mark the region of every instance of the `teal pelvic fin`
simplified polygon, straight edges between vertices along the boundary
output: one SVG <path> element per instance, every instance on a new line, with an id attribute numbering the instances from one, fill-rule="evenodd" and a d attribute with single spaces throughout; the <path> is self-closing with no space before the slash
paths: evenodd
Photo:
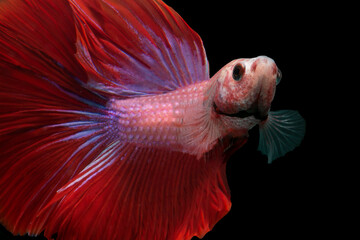
<path id="1" fill-rule="evenodd" d="M 263 154 L 268 156 L 268 163 L 270 163 L 274 160 L 284 155 L 295 148 L 300 145 L 305 134 L 305 128 L 306 126 L 305 121 L 302 117 L 297 111 L 291 110 L 282 110 L 278 111 L 270 111 L 267 119 L 259 124 L 260 128 L 260 134 L 258 150 Z"/>

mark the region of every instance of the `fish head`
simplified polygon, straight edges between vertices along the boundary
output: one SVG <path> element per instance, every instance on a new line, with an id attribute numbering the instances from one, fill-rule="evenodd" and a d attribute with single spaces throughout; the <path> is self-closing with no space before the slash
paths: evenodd
<path id="1" fill-rule="evenodd" d="M 281 78 L 281 73 L 274 61 L 272 59 L 265 56 L 259 56 L 259 57 L 248 59 L 238 59 L 232 61 L 226 65 L 213 77 L 218 83 L 214 98 L 214 104 L 217 112 L 224 115 L 242 118 L 250 116 L 253 116 L 257 119 L 262 120 L 266 119 L 273 99 L 275 94 L 276 86 L 279 82 Z"/>

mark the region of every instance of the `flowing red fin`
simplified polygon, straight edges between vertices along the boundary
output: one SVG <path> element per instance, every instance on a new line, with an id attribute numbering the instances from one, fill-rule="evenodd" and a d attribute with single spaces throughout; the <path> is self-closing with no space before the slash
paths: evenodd
<path id="1" fill-rule="evenodd" d="M 75 29 L 71 9 L 67 1 L 48 1 L 42 0 L 26 1 L 15 0 L 0 2 L 0 150 L 1 154 L 0 169 L 0 222 L 15 234 L 38 234 L 44 230 L 44 223 L 49 216 L 51 210 L 38 217 L 39 211 L 43 208 L 58 190 L 87 165 L 99 154 L 99 150 L 104 142 L 104 123 L 106 116 L 104 106 L 105 100 L 82 86 L 82 80 L 86 75 L 74 56 L 75 50 Z"/>
<path id="2" fill-rule="evenodd" d="M 0 64 L 0 108 L 0 150 L 1 154 L 0 169 L 0 222 L 15 234 L 38 234 L 44 230 L 44 223 L 49 216 L 50 212 L 46 212 L 43 216 L 38 217 L 38 212 L 43 208 L 56 192 L 60 188 L 87 165 L 98 155 L 104 141 L 104 134 L 106 114 L 101 106 L 101 102 L 96 102 L 96 94 L 91 100 L 75 95 L 53 82 L 24 69 L 9 66 L 5 68 Z M 83 89 L 84 96 L 92 94 Z M 79 87 L 74 83 L 74 89 Z M 64 73 L 64 77 L 71 78 Z"/>
<path id="3" fill-rule="evenodd" d="M 37 216 L 39 212 L 59 189 L 90 163 L 104 146 L 104 126 L 106 115 L 103 115 L 101 108 L 96 108 L 83 102 L 81 97 L 74 97 L 69 93 L 25 71 L 13 70 L 7 67 L 6 74 L 1 76 L 0 91 L 1 104 L 0 123 L 0 150 L 1 154 L 0 169 L 0 221 L 11 231 L 15 234 L 38 234 L 44 230 L 44 223 L 49 216 L 50 212 L 46 212 L 41 217 Z M 21 86 L 22 81 L 26 81 L 29 86 L 19 94 L 12 88 L 3 84 L 7 83 L 16 83 L 15 86 Z M 33 89 L 37 84 L 44 87 L 37 97 Z M 75 107 L 70 108 L 69 104 L 78 101 Z M 51 94 L 54 90 L 58 89 L 57 94 Z"/>
<path id="4" fill-rule="evenodd" d="M 84 74 L 74 56 L 76 49 L 75 43 L 76 39 L 76 34 L 72 12 L 71 8 L 67 0 L 62 0 L 55 1 L 43 0 L 35 1 L 27 0 L 0 1 L 0 61 L 6 62 L 22 68 L 43 74 L 48 72 L 48 62 L 52 61 L 56 64 L 62 65 L 68 71 L 79 78 Z"/>
<path id="5" fill-rule="evenodd" d="M 132 144 L 124 144 L 115 141 L 106 148 L 98 157 L 70 182 L 60 190 L 47 207 L 51 208 L 53 203 L 57 206 L 53 213 L 57 218 L 48 219 L 45 235 L 49 237 L 54 233 L 58 233 L 58 240 L 69 240 L 80 239 L 84 240 L 107 239 L 137 240 L 154 239 L 190 239 L 194 236 L 201 237 L 213 227 L 215 223 L 229 211 L 231 205 L 225 173 L 226 164 L 223 160 L 223 148 L 217 147 L 199 160 L 194 156 L 182 153 L 146 148 L 139 148 Z"/>
<path id="6" fill-rule="evenodd" d="M 217 147 L 200 159 L 183 153 L 141 148 L 115 141 L 112 130 L 111 113 L 104 108 L 107 100 L 85 87 L 122 97 L 137 94 L 149 94 L 169 91 L 209 77 L 206 56 L 200 39 L 173 10 L 160 1 L 125 0 L 121 1 L 71 1 L 71 7 L 66 0 L 55 1 L 45 0 L 14 0 L 0 2 L 0 207 L 0 222 L 15 234 L 25 234 L 36 235 L 44 231 L 47 238 L 58 232 L 58 240 L 81 239 L 189 239 L 193 236 L 203 236 L 230 208 L 229 193 L 226 181 L 222 147 Z M 88 76 L 92 79 L 86 87 L 84 83 Z M 77 59 L 73 56 L 77 50 Z"/>
<path id="7" fill-rule="evenodd" d="M 77 30 L 77 56 L 82 65 L 88 71 L 91 87 L 105 94 L 113 94 L 124 97 L 142 94 L 162 93 L 209 78 L 207 58 L 200 37 L 193 31 L 175 11 L 159 0 L 150 1 L 136 0 L 104 0 L 100 1 L 92 0 L 69 0 L 75 14 Z"/>

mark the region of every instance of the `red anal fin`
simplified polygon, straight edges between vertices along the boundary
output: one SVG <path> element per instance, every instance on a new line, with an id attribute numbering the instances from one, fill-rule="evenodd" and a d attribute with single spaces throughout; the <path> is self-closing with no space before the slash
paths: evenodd
<path id="1" fill-rule="evenodd" d="M 215 223 L 229 211 L 231 205 L 228 187 L 225 174 L 225 163 L 222 159 L 222 148 L 218 147 L 199 160 L 194 156 L 182 153 L 144 148 L 139 148 L 133 145 L 119 143 L 115 142 L 100 154 L 97 159 L 68 184 L 60 190 L 50 204 L 58 203 L 53 214 L 58 217 L 49 219 L 46 225 L 45 236 L 50 236 L 54 233 L 58 232 L 58 240 L 83 239 L 81 240 L 109 239 L 135 240 L 156 239 L 162 240 L 169 239 L 190 239 L 194 236 L 201 237 L 213 227 Z"/>

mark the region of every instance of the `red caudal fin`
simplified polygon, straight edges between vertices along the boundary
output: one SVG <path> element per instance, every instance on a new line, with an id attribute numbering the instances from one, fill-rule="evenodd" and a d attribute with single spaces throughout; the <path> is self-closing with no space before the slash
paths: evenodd
<path id="1" fill-rule="evenodd" d="M 102 123 L 104 99 L 82 87 L 80 79 L 86 75 L 74 56 L 76 50 L 75 43 L 76 35 L 71 9 L 66 1 L 27 1 L 13 0 L 0 2 L 0 222 L 15 234 L 37 234 L 44 230 L 44 223 L 49 216 L 50 211 L 45 213 L 42 217 L 38 217 L 39 212 L 60 188 L 94 159 L 94 155 L 99 154 L 100 145 L 99 140 L 102 136 Z"/>
<path id="2" fill-rule="evenodd" d="M 208 63 L 201 39 L 184 21 L 175 11 L 159 0 L 150 1 L 136 0 L 105 0 L 101 1 L 91 0 L 69 0 L 75 14 L 77 30 L 77 57 L 89 74 L 89 86 L 103 93 L 126 97 L 135 95 L 161 93 L 176 89 L 183 86 L 209 78 Z"/>
<path id="3" fill-rule="evenodd" d="M 54 232 L 58 232 L 58 239 L 74 240 L 107 239 L 137 240 L 156 239 L 191 239 L 193 235 L 201 237 L 212 228 L 214 224 L 228 212 L 231 206 L 225 173 L 225 162 L 221 161 L 223 149 L 217 148 L 205 155 L 202 159 L 198 160 L 193 156 L 187 154 L 168 151 L 139 148 L 133 145 L 123 144 L 115 141 L 101 153 L 98 157 L 70 182 L 61 189 L 47 207 L 51 208 L 53 203 L 57 206 L 54 212 L 55 218 L 49 219 L 45 232 L 45 236 L 50 236 Z"/>

